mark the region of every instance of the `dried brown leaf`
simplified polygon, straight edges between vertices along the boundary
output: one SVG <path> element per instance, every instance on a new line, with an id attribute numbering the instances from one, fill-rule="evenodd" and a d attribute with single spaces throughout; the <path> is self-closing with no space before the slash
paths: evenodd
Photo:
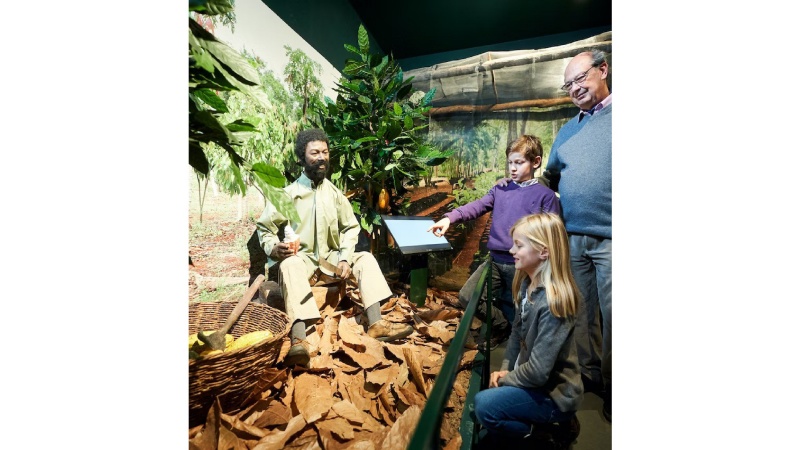
<path id="1" fill-rule="evenodd" d="M 233 416 L 223 414 L 221 415 L 222 423 L 225 425 L 222 427 L 228 429 L 232 432 L 240 439 L 251 440 L 253 439 L 258 440 L 265 436 L 269 431 L 254 425 L 248 424 L 241 420 Z"/>
<path id="2" fill-rule="evenodd" d="M 350 450 L 378 450 L 375 445 L 375 443 L 373 440 L 375 433 L 365 432 L 357 432 L 354 439 L 346 444 L 345 449 Z M 388 430 L 387 426 L 382 428 L 384 428 Z"/>
<path id="3" fill-rule="evenodd" d="M 380 447 L 383 450 L 404 450 L 407 448 L 414 431 L 420 418 L 422 409 L 416 405 L 407 409 L 392 426 Z"/>
<path id="4" fill-rule="evenodd" d="M 283 392 L 283 395 L 279 397 L 282 403 L 288 407 L 292 407 L 291 406 L 293 400 L 295 384 L 294 379 L 295 379 L 294 374 L 290 371 L 286 384 L 286 386 Z"/>
<path id="5" fill-rule="evenodd" d="M 428 337 L 434 340 L 438 343 L 442 344 L 446 344 L 450 342 L 454 336 L 455 333 L 452 331 L 433 326 L 421 326 L 417 328 L 417 329 L 420 334 Z"/>
<path id="6" fill-rule="evenodd" d="M 276 431 L 262 438 L 252 450 L 278 450 L 282 449 L 290 438 L 301 430 L 306 426 L 306 422 L 300 414 L 292 418 L 288 423 L 286 427 L 283 431 Z"/>
<path id="7" fill-rule="evenodd" d="M 417 388 L 419 392 L 427 394 L 425 382 L 420 365 L 414 351 L 410 348 L 404 346 L 403 350 L 404 356 L 410 372 L 412 382 Z"/>
<path id="8" fill-rule="evenodd" d="M 242 402 L 243 405 L 247 404 L 256 399 L 260 399 L 264 391 L 270 389 L 277 388 L 285 382 L 289 375 L 289 369 L 279 369 L 271 366 L 270 368 L 264 369 L 263 373 L 259 378 L 252 390 L 250 395 Z"/>
<path id="9" fill-rule="evenodd" d="M 405 363 L 405 359 L 404 357 L 402 348 L 408 344 L 399 345 L 388 343 L 383 344 L 384 349 L 384 355 L 389 358 L 394 358 L 397 362 L 401 363 Z"/>
<path id="10" fill-rule="evenodd" d="M 309 369 L 315 370 L 318 369 L 323 369 L 328 370 L 335 366 L 335 361 L 330 354 L 322 354 L 317 356 L 312 357 L 309 362 Z"/>
<path id="11" fill-rule="evenodd" d="M 319 350 L 320 342 L 320 336 L 316 332 L 312 332 L 307 335 L 306 340 L 309 345 L 308 351 L 309 349 L 309 355 L 312 357 L 318 354 Z"/>
<path id="12" fill-rule="evenodd" d="M 467 367 L 471 367 L 473 365 L 475 357 L 477 356 L 478 352 L 477 350 L 465 350 L 460 361 L 458 370 L 461 370 Z"/>
<path id="13" fill-rule="evenodd" d="M 218 445 L 216 448 L 219 450 L 248 450 L 248 449 L 244 442 L 233 432 L 223 427 L 220 429 L 220 433 Z"/>
<path id="14" fill-rule="evenodd" d="M 375 357 L 369 354 L 365 353 L 361 353 L 351 348 L 347 345 L 341 347 L 341 352 L 337 352 L 337 354 L 343 352 L 351 359 L 362 368 L 366 369 L 370 369 L 378 365 L 381 361 Z M 340 333 L 342 328 L 340 325 Z"/>
<path id="15" fill-rule="evenodd" d="M 338 321 L 330 317 L 325 317 L 322 327 L 322 333 L 319 345 L 319 351 L 321 355 L 330 355 L 333 351 L 333 344 L 338 332 Z"/>
<path id="16" fill-rule="evenodd" d="M 364 430 L 371 431 L 376 431 L 384 427 L 383 425 L 370 415 L 359 409 L 356 405 L 351 402 L 343 400 L 334 404 L 332 410 L 352 424 L 359 427 Z"/>
<path id="17" fill-rule="evenodd" d="M 363 331 L 362 326 L 356 323 L 354 319 L 350 318 L 341 318 L 339 322 L 338 334 L 344 344 L 353 349 L 359 352 L 365 352 L 365 347 L 362 341 Z"/>
<path id="18" fill-rule="evenodd" d="M 319 439 L 322 443 L 322 447 L 326 450 L 342 450 L 346 449 L 349 442 L 349 440 L 343 440 L 334 435 L 330 430 L 324 429 L 317 429 Z"/>
<path id="19" fill-rule="evenodd" d="M 364 353 L 368 354 L 375 358 L 382 365 L 387 365 L 392 362 L 386 360 L 386 354 L 384 348 L 386 344 L 383 343 L 365 334 L 362 338 L 362 342 L 365 347 Z"/>
<path id="20" fill-rule="evenodd" d="M 312 423 L 317 420 L 329 411 L 333 403 L 333 393 L 329 381 L 321 377 L 307 373 L 303 373 L 295 379 L 295 393 L 294 404 L 307 423 Z"/>
<path id="21" fill-rule="evenodd" d="M 375 401 L 369 401 L 369 408 L 368 412 L 372 417 L 380 422 L 385 424 L 385 420 L 379 408 L 379 402 Z"/>
<path id="22" fill-rule="evenodd" d="M 384 386 L 391 382 L 396 382 L 397 377 L 400 373 L 400 369 L 399 365 L 393 364 L 388 367 L 381 369 L 375 369 L 366 372 L 366 382 Z"/>
<path id="23" fill-rule="evenodd" d="M 363 411 L 369 411 L 370 407 L 372 403 L 371 399 L 375 397 L 364 390 L 365 380 L 364 372 L 360 371 L 349 377 L 349 380 L 345 381 L 350 401 L 357 407 Z"/>
<path id="24" fill-rule="evenodd" d="M 401 389 L 400 386 L 392 385 L 392 389 L 399 403 L 398 408 L 399 410 L 404 404 L 407 408 L 407 406 L 411 406 L 413 403 L 409 400 L 406 398 Z"/>
<path id="25" fill-rule="evenodd" d="M 304 428 L 301 433 L 294 436 L 286 445 L 285 450 L 323 450 L 318 441 L 319 437 L 317 431 L 310 425 Z"/>
<path id="26" fill-rule="evenodd" d="M 461 448 L 462 440 L 461 435 L 457 433 L 456 433 L 453 438 L 449 440 L 442 450 L 457 450 Z"/>
<path id="27" fill-rule="evenodd" d="M 289 407 L 278 401 L 272 401 L 263 411 L 257 419 L 253 423 L 253 425 L 263 428 L 286 425 L 292 418 L 292 413 Z"/>
<path id="28" fill-rule="evenodd" d="M 389 424 L 391 424 L 396 420 L 397 416 L 397 410 L 394 397 L 389 389 L 385 389 L 380 392 L 378 398 L 381 409 L 382 414 Z"/>
<path id="29" fill-rule="evenodd" d="M 189 429 L 189 438 L 190 440 L 196 437 L 201 430 L 202 430 L 205 425 L 206 424 L 201 424 Z"/>
<path id="30" fill-rule="evenodd" d="M 450 321 L 454 320 L 457 321 L 462 315 L 461 311 L 455 309 L 449 308 L 444 308 L 440 309 L 433 309 L 425 311 L 421 311 L 416 314 L 427 323 L 431 324 L 430 323 L 434 321 Z"/>
<path id="31" fill-rule="evenodd" d="M 341 440 L 349 440 L 354 438 L 354 428 L 345 418 L 337 417 L 336 418 L 318 421 L 313 425 L 320 431 L 324 430 L 337 436 Z"/>
<path id="32" fill-rule="evenodd" d="M 419 393 L 416 387 L 412 382 L 405 387 L 400 387 L 398 390 L 405 398 L 409 403 L 411 407 L 415 405 L 422 407 L 426 404 L 426 399 L 423 394 Z"/>
<path id="33" fill-rule="evenodd" d="M 338 369 L 344 372 L 349 373 L 355 373 L 360 371 L 363 369 L 354 361 L 352 361 L 352 358 L 345 358 L 349 361 L 344 361 L 342 357 L 336 356 L 336 353 L 340 354 L 345 351 L 340 348 L 338 348 L 333 359 L 334 363 L 334 369 Z M 350 362 L 356 363 L 355 365 L 351 365 Z"/>
<path id="34" fill-rule="evenodd" d="M 191 441 L 191 443 L 197 446 L 199 450 L 216 450 L 219 442 L 221 407 L 218 399 L 216 399 L 209 410 L 205 426 L 202 432 Z"/>

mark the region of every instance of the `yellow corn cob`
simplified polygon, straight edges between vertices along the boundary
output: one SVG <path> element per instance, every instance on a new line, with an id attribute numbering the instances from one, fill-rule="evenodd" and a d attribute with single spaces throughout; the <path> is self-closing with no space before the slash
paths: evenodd
<path id="1" fill-rule="evenodd" d="M 223 350 L 212 350 L 210 349 L 200 353 L 200 357 L 205 358 L 223 353 Z"/>
<path id="2" fill-rule="evenodd" d="M 226 351 L 231 351 L 243 348 L 248 346 L 253 345 L 263 340 L 271 338 L 273 336 L 270 330 L 261 330 L 248 333 L 242 336 L 235 340 L 231 346 L 226 348 Z"/>

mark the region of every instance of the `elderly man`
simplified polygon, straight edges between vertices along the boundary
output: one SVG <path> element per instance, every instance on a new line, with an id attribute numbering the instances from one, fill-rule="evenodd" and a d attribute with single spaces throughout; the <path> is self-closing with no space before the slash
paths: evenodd
<path id="1" fill-rule="evenodd" d="M 611 327 L 612 295 L 612 187 L 611 179 L 612 153 L 612 98 L 607 82 L 609 68 L 604 51 L 594 50 L 578 54 L 569 62 L 565 70 L 563 90 L 581 111 L 561 128 L 553 144 L 544 175 L 549 181 L 551 189 L 559 192 L 564 222 L 569 235 L 572 271 L 584 299 L 579 310 L 575 331 L 581 369 L 586 391 L 596 391 L 604 396 L 604 416 L 611 421 Z"/>
<path id="2" fill-rule="evenodd" d="M 409 325 L 390 322 L 380 317 L 380 302 L 389 298 L 392 294 L 374 257 L 369 252 L 355 252 L 360 227 L 349 202 L 340 190 L 325 178 L 329 168 L 329 139 L 321 129 L 312 129 L 299 132 L 294 150 L 304 171 L 297 180 L 285 188 L 301 219 L 300 223 L 289 224 L 301 240 L 296 254 L 289 244 L 279 241 L 278 232 L 288 224 L 288 220 L 269 203 L 256 224 L 260 243 L 268 257 L 268 268 L 279 262 L 279 281 L 285 301 L 287 314 L 292 324 L 291 334 L 292 346 L 284 361 L 287 366 L 308 364 L 309 356 L 306 340 L 306 330 L 321 317 L 310 288 L 309 280 L 318 269 L 328 275 L 334 275 L 319 265 L 321 258 L 340 269 L 342 279 L 354 275 L 358 284 L 368 324 L 367 335 L 383 341 L 391 341 L 408 336 L 414 329 Z"/>

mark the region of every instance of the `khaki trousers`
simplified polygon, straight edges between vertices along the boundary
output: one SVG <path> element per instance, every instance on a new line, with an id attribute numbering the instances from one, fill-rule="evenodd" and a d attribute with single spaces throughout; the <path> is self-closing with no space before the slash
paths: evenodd
<path id="1" fill-rule="evenodd" d="M 302 320 L 309 326 L 317 322 L 321 317 L 311 291 L 309 280 L 318 267 L 304 253 L 299 253 L 282 261 L 279 266 L 279 282 L 283 295 L 286 307 L 286 311 L 291 324 L 296 320 Z M 362 301 L 365 309 L 393 295 L 374 256 L 367 252 L 357 252 L 353 253 L 352 274 L 357 283 Z"/>

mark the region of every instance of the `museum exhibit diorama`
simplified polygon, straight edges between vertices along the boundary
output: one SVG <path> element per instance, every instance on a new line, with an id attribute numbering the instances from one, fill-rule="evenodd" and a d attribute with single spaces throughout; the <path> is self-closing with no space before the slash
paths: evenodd
<path id="1" fill-rule="evenodd" d="M 540 184 L 559 130 L 581 111 L 563 89 L 565 72 L 574 56 L 597 49 L 604 52 L 609 69 L 613 65 L 610 2 L 537 2 L 417 1 L 388 5 L 358 0 L 280 2 L 265 0 L 191 0 L 190 4 L 189 125 L 189 447 L 195 449 L 347 449 L 484 448 L 490 442 L 474 414 L 474 396 L 489 387 L 490 373 L 499 369 L 506 343 L 492 344 L 495 295 L 488 247 L 492 213 L 452 225 L 439 237 L 429 230 L 448 213 L 478 200 L 508 176 L 507 146 L 522 135 L 536 135 L 542 146 L 541 164 L 530 175 Z M 392 293 L 379 307 L 381 321 L 412 327 L 412 333 L 388 342 L 371 336 L 363 282 L 356 274 L 342 276 L 340 262 L 320 257 L 320 244 L 299 244 L 292 251 L 309 252 L 318 267 L 310 278 L 307 301 L 317 305 L 319 320 L 305 323 L 304 364 L 286 364 L 296 349 L 288 297 L 276 258 L 265 251 L 264 210 L 270 210 L 288 226 L 275 229 L 277 243 L 294 242 L 303 236 L 300 206 L 284 188 L 304 182 L 306 175 L 294 145 L 299 131 L 313 128 L 322 129 L 329 139 L 325 176 L 350 206 L 358 234 L 346 231 L 325 237 L 332 247 L 353 238 L 353 251 L 372 254 Z M 604 418 L 604 393 L 587 390 L 577 414 L 579 432 L 563 423 L 536 425 L 519 444 L 535 448 L 611 449 L 610 405 Z M 248 35 L 248 22 L 257 18 L 277 21 Z M 472 274 L 477 280 L 474 291 L 460 292 Z M 264 50 L 266 41 L 273 41 L 276 51 Z M 611 87 L 611 69 L 605 81 Z"/>

